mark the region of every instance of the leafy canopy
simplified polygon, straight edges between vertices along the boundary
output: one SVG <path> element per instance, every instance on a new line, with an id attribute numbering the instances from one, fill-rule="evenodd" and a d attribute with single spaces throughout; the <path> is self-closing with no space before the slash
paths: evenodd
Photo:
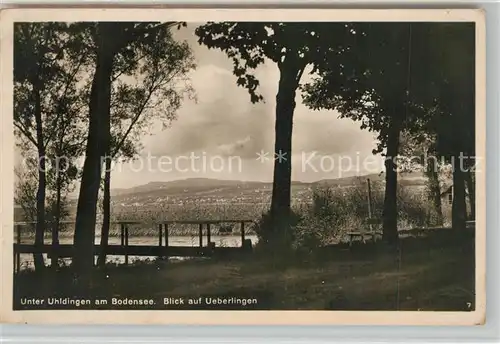
<path id="1" fill-rule="evenodd" d="M 237 79 L 237 84 L 247 89 L 253 104 L 264 99 L 257 91 L 259 82 L 253 74 L 254 70 L 268 59 L 276 63 L 281 71 L 295 69 L 299 71 L 295 77 L 299 79 L 306 65 L 313 64 L 313 70 L 328 59 L 349 51 L 349 42 L 356 39 L 356 32 L 352 29 L 352 25 L 344 23 L 278 22 L 226 22 L 216 23 L 210 22 L 197 28 L 195 32 L 199 38 L 198 42 L 205 45 L 209 48 L 216 48 L 226 53 L 233 63 L 233 72 Z"/>
<path id="2" fill-rule="evenodd" d="M 336 60 L 328 60 L 322 65 L 318 66 L 318 75 L 312 83 L 303 86 L 305 102 L 311 109 L 334 109 L 340 112 L 340 116 L 354 119 L 361 122 L 361 128 L 379 133 L 379 144 L 376 151 L 380 152 L 386 145 L 390 123 L 396 121 L 402 129 L 425 140 L 425 135 L 421 132 L 430 132 L 438 134 L 439 148 L 441 152 L 449 151 L 459 135 L 450 132 L 450 128 L 460 123 L 460 128 L 473 128 L 474 86 L 474 26 L 467 23 L 356 23 L 354 30 L 362 33 L 357 36 L 355 48 L 357 53 L 341 60 L 340 66 Z M 461 137 L 467 142 L 471 142 L 469 130 L 465 130 Z"/>
<path id="3" fill-rule="evenodd" d="M 356 54 L 343 55 L 337 60 L 325 60 L 323 64 L 318 67 L 318 74 L 312 82 L 303 86 L 305 104 L 312 109 L 331 109 L 337 110 L 342 118 L 350 118 L 361 122 L 361 128 L 379 133 L 379 144 L 375 152 L 381 152 L 387 142 L 391 122 L 396 121 L 402 124 L 411 120 L 412 103 L 409 94 L 411 79 L 410 75 L 412 27 L 406 23 L 355 23 L 354 30 L 358 32 L 357 40 L 352 42 L 351 50 Z"/>

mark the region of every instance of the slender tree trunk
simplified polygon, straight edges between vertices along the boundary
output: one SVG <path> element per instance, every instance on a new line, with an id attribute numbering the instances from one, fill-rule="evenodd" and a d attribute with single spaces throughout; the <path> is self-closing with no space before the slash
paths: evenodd
<path id="1" fill-rule="evenodd" d="M 386 175 L 385 179 L 386 183 L 383 210 L 383 240 L 390 244 L 396 244 L 398 240 L 397 215 L 398 211 L 397 206 L 397 168 L 395 160 L 398 154 L 399 146 L 400 126 L 398 120 L 392 119 L 388 133 L 387 152 L 385 161 Z"/>
<path id="2" fill-rule="evenodd" d="M 36 198 L 37 210 L 37 216 L 35 234 L 35 247 L 41 247 L 44 243 L 45 221 L 45 208 L 46 186 L 46 154 L 44 142 L 41 104 L 39 83 L 38 79 L 33 81 L 35 104 L 35 110 L 36 132 L 38 156 L 38 186 Z M 34 259 L 35 269 L 39 271 L 45 268 L 44 258 L 42 253 L 34 253 Z"/>
<path id="3" fill-rule="evenodd" d="M 465 229 L 466 225 L 466 211 L 465 188 L 464 173 L 459 167 L 454 164 L 453 169 L 453 192 L 452 215 L 452 226 L 454 229 L 461 230 Z"/>
<path id="4" fill-rule="evenodd" d="M 475 188 L 473 178 L 473 172 L 469 170 L 469 171 L 465 172 L 467 187 L 468 195 L 470 203 L 470 220 L 475 220 L 475 209 L 476 205 L 475 202 Z"/>
<path id="5" fill-rule="evenodd" d="M 108 243 L 109 239 L 110 223 L 110 189 L 111 167 L 111 158 L 107 158 L 106 161 L 104 184 L 103 207 L 103 222 L 101 230 L 101 242 L 100 240 L 101 251 L 98 258 L 98 266 L 105 267 Z"/>
<path id="6" fill-rule="evenodd" d="M 46 190 L 45 153 L 43 148 L 41 151 L 39 150 L 38 180 L 37 199 L 37 217 L 35 235 L 35 247 L 41 247 L 44 243 L 45 221 L 45 202 Z M 34 253 L 34 262 L 36 271 L 42 270 L 45 266 L 44 258 L 42 253 Z"/>
<path id="7" fill-rule="evenodd" d="M 113 66 L 114 53 L 111 47 L 113 36 L 108 33 L 113 30 L 106 30 L 105 25 L 113 25 L 113 23 L 100 23 L 99 27 L 105 32 L 100 32 L 96 68 L 93 80 L 89 110 L 90 114 L 88 139 L 78 202 L 75 228 L 74 245 L 74 255 L 73 260 L 76 270 L 85 275 L 91 270 L 94 264 L 94 245 L 98 195 L 101 177 L 102 158 L 106 151 L 107 132 L 109 132 L 110 118 L 111 78 Z"/>
<path id="8" fill-rule="evenodd" d="M 55 222 L 52 228 L 52 246 L 56 252 L 59 248 L 59 236 L 61 225 L 61 221 L 62 189 L 63 185 L 62 170 L 63 168 L 67 168 L 69 166 L 61 165 L 61 158 L 63 158 L 63 150 L 65 130 L 63 126 L 59 139 L 56 151 L 56 158 L 54 162 L 54 165 L 56 169 L 56 197 Z M 58 253 L 53 252 L 51 260 L 51 264 L 54 269 L 57 269 L 58 267 L 59 258 Z"/>
<path id="9" fill-rule="evenodd" d="M 271 203 L 271 215 L 273 238 L 282 241 L 286 244 L 288 240 L 291 210 L 291 170 L 292 140 L 293 118 L 294 110 L 296 105 L 295 100 L 296 90 L 304 67 L 296 63 L 285 61 L 280 67 L 280 76 L 278 92 L 276 98 L 275 146 L 274 149 L 275 155 L 272 196 Z"/>
<path id="10" fill-rule="evenodd" d="M 439 182 L 439 178 L 437 169 L 438 167 L 437 162 L 434 158 L 434 156 L 430 156 L 427 161 L 426 168 L 426 174 L 428 178 L 428 189 L 429 201 L 431 201 L 433 205 L 433 210 L 435 217 L 435 223 L 438 227 L 443 225 L 443 218 L 441 196 L 441 191 Z"/>
<path id="11" fill-rule="evenodd" d="M 60 171 L 56 171 L 56 196 L 55 223 L 53 224 L 52 235 L 52 246 L 57 250 L 59 246 L 59 234 L 60 230 L 61 212 L 61 202 L 62 184 Z M 57 269 L 58 265 L 58 261 L 59 257 L 56 253 L 53 253 L 51 260 L 51 264 L 54 269 Z"/>

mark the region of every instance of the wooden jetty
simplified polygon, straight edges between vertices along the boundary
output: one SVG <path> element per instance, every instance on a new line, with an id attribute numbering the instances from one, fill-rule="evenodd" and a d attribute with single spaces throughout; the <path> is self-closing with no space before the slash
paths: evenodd
<path id="1" fill-rule="evenodd" d="M 119 256 L 124 256 L 125 264 L 129 263 L 129 256 L 147 256 L 167 258 L 168 257 L 201 257 L 224 256 L 252 252 L 252 244 L 250 240 L 245 239 L 245 224 L 254 222 L 253 220 L 243 219 L 236 220 L 194 220 L 178 221 L 174 220 L 157 222 L 155 225 L 158 229 L 158 245 L 129 245 L 130 232 L 129 227 L 132 225 L 139 225 L 143 222 L 131 221 L 112 221 L 111 224 L 120 225 L 120 245 L 108 244 L 106 248 L 106 255 Z M 16 237 L 13 249 L 14 257 L 14 272 L 20 271 L 20 254 L 45 253 L 48 257 L 67 258 L 73 257 L 73 244 L 60 244 L 55 238 L 54 233 L 52 233 L 52 244 L 35 245 L 34 243 L 22 243 L 21 236 L 21 231 L 22 227 L 36 224 L 32 222 L 15 222 L 14 224 Z M 212 226 L 229 223 L 240 224 L 241 247 L 218 247 L 211 240 L 212 230 Z M 169 226 L 175 224 L 198 225 L 198 246 L 173 246 L 169 245 Z M 102 249 L 101 245 L 94 245 L 94 255 L 98 256 Z M 74 222 L 65 221 L 61 224 L 74 224 Z M 204 242 L 204 229 L 206 229 L 206 239 Z"/>

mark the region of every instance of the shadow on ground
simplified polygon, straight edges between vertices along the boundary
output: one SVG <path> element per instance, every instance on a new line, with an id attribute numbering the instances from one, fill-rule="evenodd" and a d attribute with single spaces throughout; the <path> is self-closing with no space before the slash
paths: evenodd
<path id="1" fill-rule="evenodd" d="M 425 238 L 406 238 L 401 241 L 399 249 L 388 248 L 383 243 L 359 244 L 352 247 L 338 246 L 324 248 L 312 255 L 297 257 L 285 257 L 277 261 L 270 261 L 258 255 L 237 259 L 225 260 L 221 259 L 184 261 L 175 263 L 164 261 L 141 263 L 131 266 L 110 266 L 94 271 L 88 288 L 82 288 L 69 267 L 59 271 L 27 272 L 15 275 L 14 296 L 14 309 L 56 309 L 75 308 L 74 305 L 46 305 L 49 298 L 89 299 L 91 305 L 80 305 L 80 308 L 106 309 L 225 309 L 328 310 L 381 310 L 474 311 L 475 286 L 474 233 L 459 233 L 448 230 L 435 233 Z M 166 305 L 162 302 L 166 298 L 198 299 L 212 298 L 225 300 L 226 304 Z M 133 300 L 154 300 L 154 305 L 114 305 L 110 303 L 96 305 L 95 300 L 111 300 L 111 298 Z M 23 305 L 21 301 L 33 298 L 46 300 L 45 306 Z M 240 299 L 257 300 L 253 304 L 241 305 Z"/>

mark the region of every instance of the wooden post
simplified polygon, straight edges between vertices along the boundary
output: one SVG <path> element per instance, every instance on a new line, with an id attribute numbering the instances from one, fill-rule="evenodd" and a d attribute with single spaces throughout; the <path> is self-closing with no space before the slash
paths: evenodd
<path id="1" fill-rule="evenodd" d="M 245 228 L 245 223 L 243 220 L 241 223 L 241 246 L 243 249 L 244 245 L 245 237 L 245 233 L 244 226 Z"/>
<path id="2" fill-rule="evenodd" d="M 19 246 L 18 247 L 15 253 L 15 257 L 16 271 L 19 272 L 21 264 L 20 259 Z M 16 241 L 18 245 L 22 244 L 21 243 L 21 225 L 16 225 L 16 237 L 17 235 Z"/>
<path id="3" fill-rule="evenodd" d="M 162 232 L 163 226 L 161 223 L 158 225 L 159 231 L 159 247 L 163 247 L 162 246 L 163 233 Z"/>
<path id="4" fill-rule="evenodd" d="M 168 223 L 165 223 L 165 246 L 168 247 L 169 245 L 169 234 Z"/>
<path id="5" fill-rule="evenodd" d="M 13 268 L 14 274 L 17 273 L 17 268 L 16 270 L 17 265 L 16 260 L 17 260 L 16 253 L 16 244 L 14 244 L 13 255 Z"/>
<path id="6" fill-rule="evenodd" d="M 128 265 L 128 251 L 129 237 L 128 224 L 126 224 L 125 227 L 125 265 Z"/>
<path id="7" fill-rule="evenodd" d="M 163 226 L 160 222 L 158 225 L 159 235 L 159 247 L 160 249 L 158 257 L 159 258 L 163 256 L 161 253 L 162 242 L 163 238 L 163 234 L 162 232 Z"/>
<path id="8" fill-rule="evenodd" d="M 57 227 L 55 224 L 52 224 L 52 233 L 51 231 L 52 240 L 51 245 L 52 243 L 52 252 L 50 257 L 51 261 L 51 266 L 54 270 L 58 268 L 58 254 L 57 250 L 59 245 L 57 229 L 58 225 Z"/>
<path id="9" fill-rule="evenodd" d="M 165 230 L 165 245 L 167 253 L 164 257 L 168 257 L 169 238 L 169 234 L 168 223 L 166 223 L 164 224 Z"/>
<path id="10" fill-rule="evenodd" d="M 368 198 L 368 211 L 369 219 L 373 218 L 372 217 L 372 202 L 371 185 L 369 177 L 367 180 Z M 370 222 L 369 227 L 370 232 L 374 231 L 373 230 L 372 224 Z"/>
<path id="11" fill-rule="evenodd" d="M 124 246 L 125 243 L 124 238 L 124 224 L 122 223 L 120 223 L 120 234 L 121 242 L 121 246 Z"/>
<path id="12" fill-rule="evenodd" d="M 207 247 L 210 246 L 211 238 L 211 232 L 210 223 L 207 223 Z"/>
<path id="13" fill-rule="evenodd" d="M 203 242 L 202 238 L 203 232 L 203 225 L 201 222 L 199 225 L 199 246 L 200 248 L 203 247 Z"/>
<path id="14" fill-rule="evenodd" d="M 372 201 L 371 186 L 370 179 L 367 179 L 368 197 L 368 208 L 369 218 L 373 217 L 372 216 Z"/>

